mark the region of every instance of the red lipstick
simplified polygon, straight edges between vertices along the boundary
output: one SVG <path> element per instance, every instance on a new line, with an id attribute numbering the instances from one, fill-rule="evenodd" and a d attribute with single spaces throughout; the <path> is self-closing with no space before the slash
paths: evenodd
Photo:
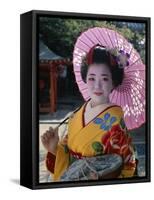
<path id="1" fill-rule="evenodd" d="M 94 92 L 95 95 L 100 96 L 104 93 L 101 92 Z"/>

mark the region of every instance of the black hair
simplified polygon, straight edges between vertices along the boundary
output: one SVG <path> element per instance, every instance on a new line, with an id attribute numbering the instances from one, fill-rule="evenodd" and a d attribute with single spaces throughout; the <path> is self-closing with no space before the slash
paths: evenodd
<path id="1" fill-rule="evenodd" d="M 124 77 L 124 70 L 123 68 L 119 68 L 119 66 L 116 60 L 105 47 L 98 45 L 97 45 L 90 49 L 90 50 L 87 54 L 85 58 L 82 60 L 81 69 L 81 76 L 84 82 L 86 82 L 86 79 L 89 65 L 92 64 L 106 64 L 109 69 L 110 70 L 113 83 L 114 87 L 121 85 Z"/>

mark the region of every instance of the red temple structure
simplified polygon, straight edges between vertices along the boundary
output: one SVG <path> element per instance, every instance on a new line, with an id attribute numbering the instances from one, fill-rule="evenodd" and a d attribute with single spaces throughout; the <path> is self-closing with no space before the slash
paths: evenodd
<path id="1" fill-rule="evenodd" d="M 58 76 L 60 75 L 65 76 L 65 72 L 66 66 L 72 66 L 72 61 L 68 58 L 64 58 L 60 56 L 57 55 L 52 51 L 41 41 L 39 43 L 39 112 L 42 113 L 52 113 L 56 111 L 57 107 L 57 84 Z"/>

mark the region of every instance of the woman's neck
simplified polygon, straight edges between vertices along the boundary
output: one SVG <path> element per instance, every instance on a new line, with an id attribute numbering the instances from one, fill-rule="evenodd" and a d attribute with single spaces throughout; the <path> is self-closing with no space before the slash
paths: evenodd
<path id="1" fill-rule="evenodd" d="M 91 100 L 90 99 L 90 104 L 92 108 L 100 105 L 106 105 L 110 104 L 109 98 L 108 100 L 103 101 L 105 102 L 101 101 L 103 102 L 98 102 Z"/>

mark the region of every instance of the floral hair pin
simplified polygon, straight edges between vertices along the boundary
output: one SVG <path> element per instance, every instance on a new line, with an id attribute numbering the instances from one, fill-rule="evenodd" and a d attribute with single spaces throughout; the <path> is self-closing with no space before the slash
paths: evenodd
<path id="1" fill-rule="evenodd" d="M 129 65 L 129 61 L 128 61 L 130 57 L 130 54 L 124 52 L 126 51 L 122 50 L 118 50 L 117 48 L 111 48 L 113 49 L 106 48 L 107 50 L 110 54 L 111 56 L 112 54 L 112 56 L 116 62 L 118 64 L 119 68 L 123 68 Z"/>

